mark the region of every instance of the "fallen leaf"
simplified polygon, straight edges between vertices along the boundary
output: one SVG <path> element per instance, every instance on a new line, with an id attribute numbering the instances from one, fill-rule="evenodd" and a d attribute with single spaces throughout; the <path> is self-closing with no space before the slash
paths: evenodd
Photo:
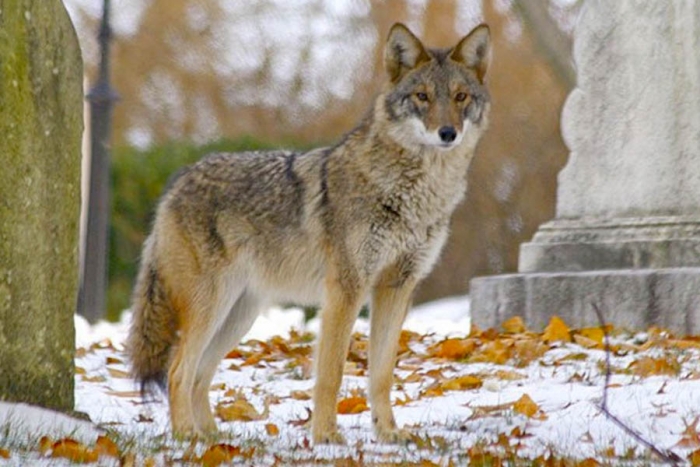
<path id="1" fill-rule="evenodd" d="M 550 320 L 550 321 L 547 327 L 546 327 L 542 336 L 542 340 L 549 342 L 561 341 L 566 342 L 571 342 L 570 330 L 569 329 L 562 319 L 554 315 Z"/>
<path id="2" fill-rule="evenodd" d="M 76 366 L 74 370 L 75 371 L 75 375 L 85 375 L 87 372 L 84 368 Z"/>
<path id="3" fill-rule="evenodd" d="M 465 375 L 459 377 L 451 378 L 444 381 L 440 384 L 441 389 L 446 390 L 457 390 L 476 389 L 480 388 L 483 384 L 483 380 L 477 376 L 471 375 Z"/>
<path id="4" fill-rule="evenodd" d="M 105 377 L 100 375 L 92 376 L 83 375 L 82 377 L 82 381 L 92 383 L 98 383 L 105 382 L 106 378 Z"/>
<path id="5" fill-rule="evenodd" d="M 700 466 L 700 449 L 698 449 L 693 451 L 689 454 L 687 458 L 691 465 L 691 466 L 696 467 Z"/>
<path id="6" fill-rule="evenodd" d="M 583 460 L 576 463 L 576 467 L 597 467 L 601 465 L 602 464 L 593 458 L 587 458 Z"/>
<path id="7" fill-rule="evenodd" d="M 637 376 L 645 377 L 657 375 L 678 375 L 681 369 L 681 364 L 677 359 L 670 355 L 661 358 L 643 357 L 631 363 L 628 368 Z"/>
<path id="8" fill-rule="evenodd" d="M 0 458 L 7 459 L 11 458 L 10 457 L 10 453 L 7 449 L 1 448 L 0 449 Z"/>
<path id="9" fill-rule="evenodd" d="M 265 427 L 266 431 L 269 436 L 278 436 L 279 434 L 279 428 L 276 424 L 270 423 L 269 423 L 265 425 Z"/>
<path id="10" fill-rule="evenodd" d="M 141 392 L 136 390 L 131 390 L 133 391 L 106 391 L 105 394 L 112 396 L 130 398 L 137 398 L 141 396 Z"/>
<path id="11" fill-rule="evenodd" d="M 98 460 L 98 456 L 97 452 L 74 440 L 69 438 L 66 438 L 55 442 L 52 446 L 52 452 L 51 456 L 55 458 L 65 458 L 78 463 L 86 463 L 95 462 Z"/>
<path id="12" fill-rule="evenodd" d="M 41 436 L 43 437 L 39 440 L 39 444 L 38 449 L 41 454 L 45 454 L 52 449 L 53 441 L 47 436 Z"/>
<path id="13" fill-rule="evenodd" d="M 294 390 L 290 392 L 290 397 L 295 400 L 310 400 L 312 397 L 311 391 L 307 390 L 308 391 L 300 390 Z"/>
<path id="14" fill-rule="evenodd" d="M 107 368 L 108 373 L 114 378 L 124 378 L 122 379 L 130 378 L 130 376 L 128 372 L 112 368 Z"/>
<path id="15" fill-rule="evenodd" d="M 502 323 L 502 327 L 506 333 L 515 334 L 526 332 L 526 327 L 521 317 L 519 316 L 515 316 Z"/>
<path id="16" fill-rule="evenodd" d="M 575 343 L 583 347 L 591 349 L 600 349 L 603 347 L 602 343 L 596 341 L 585 336 L 577 334 L 573 334 L 573 339 Z"/>
<path id="17" fill-rule="evenodd" d="M 120 364 L 124 362 L 120 359 L 112 356 L 108 356 L 106 359 L 106 364 Z"/>
<path id="18" fill-rule="evenodd" d="M 337 414 L 355 414 L 363 412 L 368 410 L 367 399 L 364 397 L 353 396 L 340 400 L 337 406 Z"/>
<path id="19" fill-rule="evenodd" d="M 97 439 L 95 447 L 95 450 L 99 456 L 119 457 L 119 451 L 118 447 L 115 442 L 103 435 L 99 435 Z"/>
<path id="20" fill-rule="evenodd" d="M 251 403 L 244 399 L 238 399 L 231 402 L 221 402 L 216 405 L 216 415 L 223 421 L 243 421 L 245 422 L 266 419 L 266 415 L 258 412 Z"/>
<path id="21" fill-rule="evenodd" d="M 206 467 L 216 467 L 222 464 L 231 462 L 234 456 L 240 454 L 240 448 L 227 444 L 216 444 L 209 447 L 204 453 L 200 459 L 201 464 Z"/>
<path id="22" fill-rule="evenodd" d="M 453 338 L 451 339 L 446 339 L 430 347 L 428 350 L 429 355 L 437 358 L 454 359 L 461 359 L 466 357 L 473 352 L 477 345 L 475 339 L 457 339 Z"/>
<path id="23" fill-rule="evenodd" d="M 589 328 L 584 328 L 577 331 L 576 330 L 576 334 L 596 342 L 602 346 L 604 342 L 605 332 L 601 327 L 591 327 Z"/>
<path id="24" fill-rule="evenodd" d="M 529 418 L 533 418 L 539 410 L 539 406 L 531 399 L 529 395 L 523 394 L 520 399 L 519 399 L 513 404 L 513 408 L 515 412 L 525 415 Z"/>

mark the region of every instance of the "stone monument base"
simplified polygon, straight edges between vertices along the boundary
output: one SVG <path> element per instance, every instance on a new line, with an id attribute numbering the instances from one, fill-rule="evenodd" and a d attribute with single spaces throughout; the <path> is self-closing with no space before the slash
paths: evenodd
<path id="1" fill-rule="evenodd" d="M 471 310 L 472 322 L 481 328 L 498 327 L 504 321 L 514 316 L 520 316 L 534 332 L 544 328 L 553 315 L 560 316 L 572 329 L 599 325 L 592 303 L 596 304 L 602 312 L 606 322 L 621 328 L 632 330 L 643 330 L 656 326 L 681 334 L 700 335 L 700 268 L 679 268 L 622 270 L 604 270 L 580 272 L 540 272 L 474 278 L 471 283 Z"/>

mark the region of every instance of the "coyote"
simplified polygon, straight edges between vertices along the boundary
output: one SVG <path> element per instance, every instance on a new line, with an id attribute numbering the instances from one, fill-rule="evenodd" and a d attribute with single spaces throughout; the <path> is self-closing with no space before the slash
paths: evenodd
<path id="1" fill-rule="evenodd" d="M 133 321 L 127 343 L 133 374 L 145 394 L 154 383 L 167 390 L 173 433 L 180 437 L 213 435 L 218 431 L 207 394 L 219 362 L 246 334 L 259 312 L 274 303 L 320 304 L 321 327 L 315 355 L 314 410 L 310 426 L 314 443 L 343 443 L 337 427 L 336 403 L 353 324 L 363 304 L 370 303 L 369 394 L 374 430 L 379 442 L 404 442 L 410 435 L 396 426 L 389 399 L 401 328 L 417 283 L 430 272 L 448 235 L 449 218 L 466 191 L 465 176 L 476 147 L 487 126 L 490 97 L 484 81 L 491 54 L 489 26 L 479 25 L 450 49 L 427 49 L 407 27 L 397 22 L 391 29 L 385 46 L 384 63 L 389 79 L 365 118 L 336 145 L 304 153 L 282 151 L 211 154 L 176 175 L 160 200 L 151 234 L 145 242 L 133 298 Z"/>

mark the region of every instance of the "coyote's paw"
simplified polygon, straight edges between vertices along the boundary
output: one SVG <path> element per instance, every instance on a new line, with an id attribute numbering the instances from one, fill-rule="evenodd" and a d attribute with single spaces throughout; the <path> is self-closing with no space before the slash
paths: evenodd
<path id="1" fill-rule="evenodd" d="M 376 429 L 376 435 L 377 439 L 380 443 L 391 444 L 407 444 L 413 441 L 412 433 L 404 429 L 393 428 L 391 429 Z"/>
<path id="2" fill-rule="evenodd" d="M 314 444 L 329 444 L 342 445 L 346 444 L 345 438 L 343 436 L 338 430 L 331 431 L 322 433 L 314 433 L 313 438 Z"/>

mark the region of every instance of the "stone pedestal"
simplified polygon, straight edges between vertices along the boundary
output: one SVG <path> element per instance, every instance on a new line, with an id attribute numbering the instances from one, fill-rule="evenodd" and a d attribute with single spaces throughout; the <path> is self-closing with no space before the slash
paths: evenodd
<path id="1" fill-rule="evenodd" d="M 514 315 L 523 316 L 528 324 L 536 327 L 546 323 L 552 315 L 560 315 L 573 326 L 586 326 L 598 323 L 590 302 L 597 302 L 609 322 L 622 326 L 639 329 L 657 325 L 688 333 L 700 333 L 700 265 L 700 52 L 700 2 L 689 0 L 662 2 L 651 0 L 587 0 L 575 32 L 574 57 L 577 67 L 577 87 L 568 98 L 562 115 L 562 132 L 571 153 L 568 163 L 559 176 L 556 219 L 541 226 L 531 242 L 521 245 L 518 274 L 473 279 L 471 288 L 473 321 L 480 326 L 494 326 Z"/>

